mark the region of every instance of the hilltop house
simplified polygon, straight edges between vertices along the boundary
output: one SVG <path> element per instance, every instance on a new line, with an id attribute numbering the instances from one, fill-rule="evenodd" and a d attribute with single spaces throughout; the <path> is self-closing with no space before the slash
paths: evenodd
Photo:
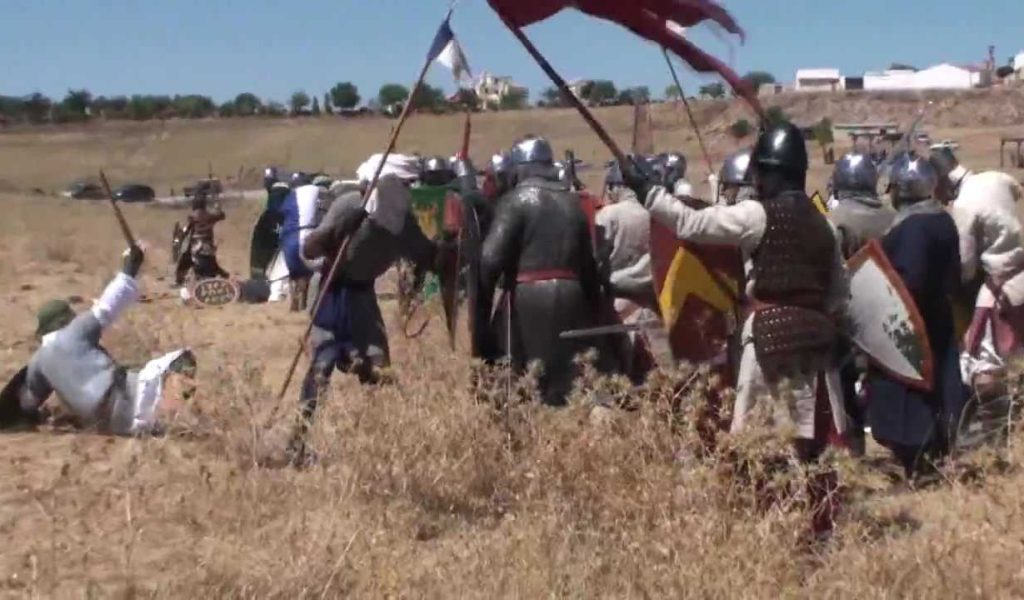
<path id="1" fill-rule="evenodd" d="M 1024 51 L 1020 51 L 1014 58 L 1012 66 L 1014 70 L 1014 77 L 1019 81 L 1024 81 Z"/>
<path id="2" fill-rule="evenodd" d="M 891 69 L 885 71 L 864 73 L 864 90 L 886 91 L 907 90 L 944 90 L 971 89 L 985 84 L 982 68 L 973 66 L 963 67 L 944 63 L 921 70 L 915 70 L 907 68 Z"/>
<path id="3" fill-rule="evenodd" d="M 844 89 L 843 79 L 838 69 L 802 69 L 797 71 L 796 75 L 795 90 L 799 92 L 834 92 Z"/>
<path id="4" fill-rule="evenodd" d="M 485 71 L 478 78 L 474 86 L 474 90 L 479 100 L 481 109 L 496 109 L 500 108 L 503 100 L 507 97 L 517 94 L 527 96 L 529 92 L 527 88 L 516 84 L 511 77 L 497 76 Z"/>

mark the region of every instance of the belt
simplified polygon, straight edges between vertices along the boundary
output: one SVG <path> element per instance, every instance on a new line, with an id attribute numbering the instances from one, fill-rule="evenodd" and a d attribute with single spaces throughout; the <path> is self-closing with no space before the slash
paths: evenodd
<path id="1" fill-rule="evenodd" d="M 516 280 L 519 284 L 556 280 L 578 280 L 578 275 L 574 271 L 567 269 L 540 269 L 538 270 L 526 271 L 518 273 Z"/>

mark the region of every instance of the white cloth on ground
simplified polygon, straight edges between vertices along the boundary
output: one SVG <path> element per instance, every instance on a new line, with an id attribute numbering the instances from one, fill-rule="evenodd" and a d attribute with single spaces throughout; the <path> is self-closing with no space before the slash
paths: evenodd
<path id="1" fill-rule="evenodd" d="M 645 203 L 653 218 L 672 230 L 678 238 L 698 243 L 738 245 L 743 253 L 747 275 L 747 296 L 752 296 L 756 281 L 753 276 L 751 256 L 760 244 L 767 227 L 767 215 L 762 205 L 757 201 L 745 200 L 731 206 L 715 205 L 699 210 L 691 209 L 661 188 L 654 188 Z M 773 412 L 776 416 L 788 414 L 798 437 L 812 440 L 815 436 L 816 377 L 809 377 L 791 382 L 791 396 L 783 397 L 777 387 L 766 385 L 761 367 L 758 363 L 751 333 L 753 316 L 746 318 L 742 331 L 742 354 L 737 384 L 737 393 L 732 431 L 737 432 L 744 428 L 760 397 L 768 394 L 777 402 L 785 400 L 787 411 L 782 410 L 783 406 L 776 405 Z M 832 276 L 825 307 L 828 314 L 839 314 L 844 311 L 849 294 L 849 284 L 838 241 L 834 249 Z M 840 433 L 846 432 L 847 422 L 837 367 L 824 372 L 835 428 Z"/>
<path id="2" fill-rule="evenodd" d="M 165 377 L 173 362 L 183 355 L 188 349 L 180 349 L 148 362 L 138 373 L 134 401 L 134 414 L 130 434 L 137 435 L 150 432 L 157 423 L 156 412 L 159 405 L 163 398 L 163 386 Z"/>

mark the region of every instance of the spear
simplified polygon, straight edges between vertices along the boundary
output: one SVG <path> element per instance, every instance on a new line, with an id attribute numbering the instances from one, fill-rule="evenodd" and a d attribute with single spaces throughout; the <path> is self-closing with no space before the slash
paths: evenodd
<path id="1" fill-rule="evenodd" d="M 138 245 L 114 195 L 112 191 L 111 187 L 102 168 L 99 173 L 101 182 L 107 195 L 115 216 L 118 222 L 123 235 L 130 249 L 137 249 Z"/>
<path id="2" fill-rule="evenodd" d="M 424 64 L 405 104 L 398 120 L 390 135 L 389 141 L 371 180 L 362 198 L 362 207 L 364 215 L 368 201 L 376 189 L 381 174 L 387 163 L 388 157 L 394 152 L 401 130 L 411 114 L 413 105 L 417 96 L 423 85 L 425 78 L 434 59 L 428 52 L 428 57 Z M 327 275 L 321 283 L 320 290 L 308 323 L 288 370 L 278 397 L 279 401 L 283 400 L 293 378 L 296 369 L 311 334 L 315 316 L 319 311 L 331 283 L 334 279 L 347 251 L 351 238 L 351 234 L 344 239 Z M 448 11 L 445 23 L 452 15 L 454 6 Z"/>
<path id="3" fill-rule="evenodd" d="M 707 166 L 709 174 L 714 174 L 714 167 L 699 127 L 678 76 L 667 49 L 663 47 L 662 51 L 672 77 L 681 99 L 683 103 L 691 125 L 696 135 L 699 145 Z"/>

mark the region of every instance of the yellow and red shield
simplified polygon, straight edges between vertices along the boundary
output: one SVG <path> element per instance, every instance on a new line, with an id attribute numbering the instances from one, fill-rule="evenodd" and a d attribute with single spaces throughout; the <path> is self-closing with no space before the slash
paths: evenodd
<path id="1" fill-rule="evenodd" d="M 742 255 L 738 247 L 690 243 L 678 240 L 669 229 L 652 220 L 651 233 L 651 250 L 652 270 L 660 311 L 669 335 L 669 340 L 674 358 L 694 363 L 719 362 L 726 357 L 728 341 L 736 326 L 736 317 L 744 283 Z"/>

